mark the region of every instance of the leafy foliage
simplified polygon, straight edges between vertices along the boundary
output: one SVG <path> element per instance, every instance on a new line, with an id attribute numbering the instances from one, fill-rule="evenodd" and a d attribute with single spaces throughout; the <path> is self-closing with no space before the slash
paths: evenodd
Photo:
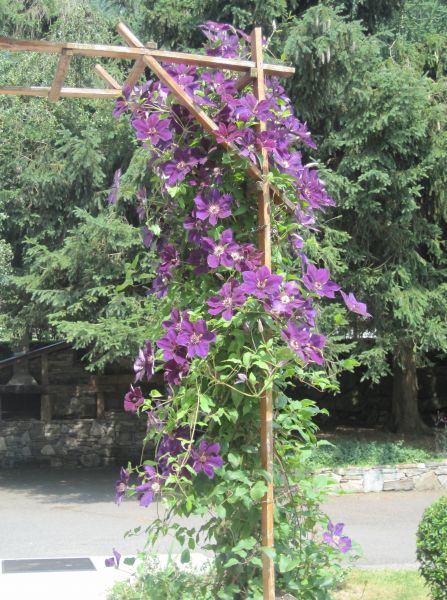
<path id="1" fill-rule="evenodd" d="M 318 448 L 309 455 L 309 467 L 313 468 L 355 466 L 372 466 L 405 463 L 420 463 L 444 459 L 446 455 L 445 449 L 443 452 L 434 451 L 400 440 L 396 442 L 382 442 L 367 440 L 367 441 L 351 439 L 337 439 L 330 443 L 319 444 Z"/>
<path id="2" fill-rule="evenodd" d="M 447 582 L 447 549 L 444 541 L 447 534 L 447 497 L 444 496 L 433 503 L 430 507 L 425 510 L 417 532 L 417 557 L 420 564 L 420 572 L 430 590 L 434 600 L 441 600 L 445 597 L 445 593 Z"/>
<path id="3" fill-rule="evenodd" d="M 68 233 L 61 248 L 51 251 L 46 246 L 35 241 L 30 242 L 26 255 L 25 267 L 29 267 L 29 274 L 16 278 L 17 288 L 26 291 L 45 314 L 56 336 L 71 342 L 75 348 L 88 349 L 87 358 L 90 369 L 102 369 L 109 363 L 119 358 L 128 357 L 129 348 L 136 352 L 141 339 L 145 337 L 146 323 L 155 313 L 155 302 L 145 294 L 148 280 L 153 276 L 153 252 L 141 250 L 142 240 L 140 231 L 117 214 L 113 207 L 94 217 L 78 208 L 74 215 L 79 222 L 76 228 Z"/>

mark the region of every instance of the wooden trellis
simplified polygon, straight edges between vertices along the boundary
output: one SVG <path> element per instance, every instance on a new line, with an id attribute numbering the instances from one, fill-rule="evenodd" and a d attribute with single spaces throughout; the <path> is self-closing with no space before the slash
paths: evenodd
<path id="1" fill-rule="evenodd" d="M 159 50 L 153 42 L 143 44 L 123 23 L 119 23 L 117 30 L 128 46 L 22 40 L 0 37 L 0 50 L 14 52 L 24 51 L 58 55 L 59 59 L 52 84 L 47 87 L 0 87 L 0 94 L 46 97 L 51 103 L 65 97 L 72 98 L 114 99 L 122 95 L 122 85 L 99 64 L 95 66 L 96 73 L 106 84 L 108 88 L 78 88 L 64 87 L 64 82 L 73 55 L 133 60 L 134 64 L 123 84 L 133 86 L 139 81 L 147 67 L 168 87 L 179 103 L 185 106 L 206 131 L 211 134 L 218 129 L 218 125 L 194 101 L 184 88 L 174 80 L 161 63 L 192 65 L 242 73 L 236 83 L 238 90 L 251 83 L 255 97 L 260 101 L 265 98 L 265 77 L 290 77 L 295 72 L 294 68 L 282 65 L 264 63 L 261 28 L 255 28 L 251 35 L 251 60 L 230 59 L 190 53 L 183 53 Z M 263 254 L 263 264 L 271 269 L 271 245 L 270 204 L 271 200 L 284 205 L 287 210 L 293 210 L 295 206 L 268 183 L 269 162 L 267 152 L 263 149 L 260 169 L 251 164 L 247 169 L 248 176 L 257 182 L 258 208 L 258 245 Z M 273 484 L 273 438 L 272 419 L 273 409 L 271 392 L 263 393 L 260 405 L 261 439 L 261 450 L 262 466 L 270 476 L 266 494 L 262 500 L 262 546 L 270 548 L 274 547 L 273 513 L 274 509 Z M 264 600 L 275 600 L 274 562 L 270 555 L 262 552 Z M 222 145 L 229 153 L 238 154 L 238 150 L 234 144 L 223 141 Z M 265 122 L 258 125 L 259 132 L 265 130 Z"/>

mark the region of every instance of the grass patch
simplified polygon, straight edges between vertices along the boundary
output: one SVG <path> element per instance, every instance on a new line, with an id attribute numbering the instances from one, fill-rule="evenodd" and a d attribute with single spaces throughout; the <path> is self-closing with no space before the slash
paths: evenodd
<path id="1" fill-rule="evenodd" d="M 351 572 L 347 579 L 343 589 L 336 593 L 334 600 L 429 600 L 430 596 L 419 573 L 415 570 L 362 570 L 356 569 Z"/>
<path id="2" fill-rule="evenodd" d="M 353 466 L 372 466 L 405 463 L 422 463 L 438 461 L 447 458 L 446 453 L 408 443 L 403 440 L 393 441 L 383 441 L 342 438 L 334 438 L 329 440 L 333 446 L 327 445 L 321 446 L 312 453 L 309 462 L 312 468 L 323 468 Z"/>

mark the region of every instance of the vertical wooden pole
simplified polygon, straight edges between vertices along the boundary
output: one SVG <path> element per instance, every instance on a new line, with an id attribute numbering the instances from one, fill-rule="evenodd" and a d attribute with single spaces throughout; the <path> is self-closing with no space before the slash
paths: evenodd
<path id="1" fill-rule="evenodd" d="M 262 543 L 264 547 L 274 548 L 274 514 L 273 479 L 273 429 L 272 425 L 273 407 L 272 394 L 270 390 L 262 395 L 260 403 L 260 418 L 261 456 L 263 469 L 269 474 L 270 480 L 267 484 L 267 494 L 263 497 L 261 506 L 262 532 Z M 269 172 L 269 163 L 267 151 L 262 150 L 262 169 L 263 181 L 258 183 L 258 225 L 259 229 L 258 244 L 260 249 L 263 253 L 263 264 L 271 269 L 271 261 L 270 188 L 266 177 Z M 256 65 L 253 75 L 253 90 L 258 101 L 265 99 L 265 82 L 263 62 L 262 32 L 261 28 L 255 28 L 252 33 L 251 39 L 252 59 Z M 263 552 L 262 556 L 263 568 L 263 588 L 264 600 L 275 600 L 275 581 L 274 562 L 272 558 Z M 265 131 L 267 125 L 263 121 L 256 127 L 259 132 Z"/>

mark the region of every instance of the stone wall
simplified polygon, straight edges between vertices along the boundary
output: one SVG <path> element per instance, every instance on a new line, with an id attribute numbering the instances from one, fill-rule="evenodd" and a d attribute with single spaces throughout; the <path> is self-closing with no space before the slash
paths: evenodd
<path id="1" fill-rule="evenodd" d="M 55 467 L 94 467 L 113 464 L 126 464 L 128 460 L 134 461 L 139 459 L 145 431 L 145 421 L 134 416 L 111 411 L 102 419 L 88 419 L 54 420 L 46 422 L 36 420 L 0 421 L 0 467 L 12 467 L 22 464 L 37 464 Z"/>
<path id="2" fill-rule="evenodd" d="M 413 490 L 420 491 L 447 488 L 447 462 L 435 462 L 431 463 L 388 465 L 373 467 L 360 467 L 318 470 L 318 474 L 323 474 L 327 476 L 334 482 L 331 486 L 333 490 L 362 493 L 389 491 L 408 491 Z"/>

